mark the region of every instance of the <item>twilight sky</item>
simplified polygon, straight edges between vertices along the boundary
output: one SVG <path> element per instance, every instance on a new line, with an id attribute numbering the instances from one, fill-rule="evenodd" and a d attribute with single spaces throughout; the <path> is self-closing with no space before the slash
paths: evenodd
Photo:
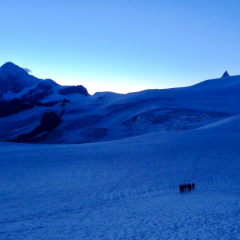
<path id="1" fill-rule="evenodd" d="M 92 95 L 95 91 L 108 91 L 124 93 L 149 89 L 157 89 L 174 87 L 189 86 L 204 80 L 220 77 L 227 69 L 230 75 L 240 75 L 240 0 L 173 0 L 169 1 L 163 0 L 45 0 L 38 1 L 27 0 L 0 0 L 0 66 L 6 62 L 10 61 L 22 67 L 31 69 L 34 76 L 41 78 L 50 78 L 63 85 L 84 85 Z"/>

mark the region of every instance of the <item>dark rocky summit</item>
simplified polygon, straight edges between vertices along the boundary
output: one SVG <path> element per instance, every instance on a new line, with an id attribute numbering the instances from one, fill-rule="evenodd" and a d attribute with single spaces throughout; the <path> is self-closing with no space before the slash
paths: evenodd
<path id="1" fill-rule="evenodd" d="M 230 76 L 226 70 L 222 76 L 222 78 L 226 77 L 230 77 Z"/>
<path id="2" fill-rule="evenodd" d="M 85 96 L 89 96 L 90 95 L 87 90 L 86 88 L 81 85 L 76 85 L 78 86 L 71 86 L 60 89 L 59 92 L 60 95 L 66 95 L 76 93 L 81 94 Z"/>

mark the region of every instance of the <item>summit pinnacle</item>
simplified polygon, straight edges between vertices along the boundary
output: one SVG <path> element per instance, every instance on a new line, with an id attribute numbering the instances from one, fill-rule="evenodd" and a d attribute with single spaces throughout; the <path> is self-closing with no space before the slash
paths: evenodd
<path id="1" fill-rule="evenodd" d="M 226 77 L 230 77 L 230 76 L 226 70 L 222 76 L 222 78 Z"/>

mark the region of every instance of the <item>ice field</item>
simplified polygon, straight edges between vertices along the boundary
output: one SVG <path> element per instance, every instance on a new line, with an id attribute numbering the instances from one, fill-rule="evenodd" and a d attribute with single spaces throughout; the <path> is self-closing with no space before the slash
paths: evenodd
<path id="1" fill-rule="evenodd" d="M 97 93 L 92 96 L 81 96 L 75 93 L 65 96 L 69 102 L 63 106 L 61 102 L 51 107 L 42 106 L 23 111 L 0 118 L 0 193 L 0 239 L 7 240 L 57 240 L 92 240 L 101 239 L 106 240 L 197 239 L 240 239 L 240 76 L 229 76 L 205 81 L 190 87 L 156 90 L 148 90 L 136 93 L 120 94 L 105 92 Z M 57 115 L 61 114 L 61 124 L 49 132 L 44 131 L 39 134 L 47 134 L 41 143 L 18 143 L 8 142 L 30 132 L 40 125 L 42 115 L 50 110 Z M 55 86 L 42 102 L 48 102 L 63 99 L 59 92 L 59 86 Z M 179 185 L 193 182 L 197 185 L 194 191 L 180 194 Z M 9 92 L 6 97 L 12 96 Z"/>
<path id="2" fill-rule="evenodd" d="M 240 134 L 240 118 L 236 116 L 195 130 L 153 133 L 126 139 L 98 143 L 55 145 L 0 143 L 0 166 L 1 170 L 0 181 L 0 239 L 131 239 L 240 239 Z M 179 193 L 179 184 L 196 182 L 196 190 L 183 194 Z"/>

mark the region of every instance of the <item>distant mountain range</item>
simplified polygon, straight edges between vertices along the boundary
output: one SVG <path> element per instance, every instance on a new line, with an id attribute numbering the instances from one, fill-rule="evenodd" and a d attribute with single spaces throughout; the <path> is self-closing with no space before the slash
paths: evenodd
<path id="1" fill-rule="evenodd" d="M 31 96 L 35 96 L 36 100 L 41 100 L 52 93 L 51 88 L 59 86 L 59 95 L 66 95 L 72 93 L 78 93 L 87 96 L 90 94 L 87 91 L 83 86 L 63 87 L 58 84 L 50 79 L 42 80 L 44 79 L 39 79 L 33 76 L 28 74 L 27 70 L 24 69 L 10 62 L 8 62 L 1 66 L 0 71 L 0 97 L 4 99 L 5 98 L 9 98 L 9 94 L 15 94 L 22 99 L 24 99 Z M 4 96 L 2 95 L 7 94 Z"/>
<path id="2" fill-rule="evenodd" d="M 230 76 L 226 71 L 221 78 L 208 80 L 189 87 L 155 90 L 148 90 L 126 94 L 120 94 L 109 92 L 99 92 L 91 96 L 83 85 L 75 86 L 62 86 L 50 79 L 39 79 L 29 74 L 27 70 L 9 62 L 0 67 L 0 141 L 28 143 L 82 143 L 100 141 L 106 141 L 130 137 L 158 131 L 183 131 L 200 128 L 221 120 L 240 114 L 239 102 L 240 98 L 240 76 Z"/>

